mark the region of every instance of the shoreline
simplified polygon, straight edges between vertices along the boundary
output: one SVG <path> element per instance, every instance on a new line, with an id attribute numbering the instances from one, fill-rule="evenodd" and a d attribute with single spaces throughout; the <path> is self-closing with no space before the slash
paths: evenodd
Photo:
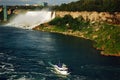
<path id="1" fill-rule="evenodd" d="M 86 39 L 93 41 L 95 41 L 91 39 L 86 37 L 81 33 L 83 32 L 78 31 L 74 32 L 68 31 L 64 31 L 66 32 L 52 30 L 52 28 L 49 28 L 49 30 L 46 30 L 47 27 L 43 28 L 39 28 L 41 27 L 39 26 L 36 27 L 32 29 L 35 30 L 45 32 L 55 33 L 59 33 L 65 35 L 73 36 Z M 120 57 L 120 53 L 118 54 L 105 54 L 104 50 L 100 49 L 96 48 L 98 47 L 93 47 L 97 50 L 98 50 L 102 51 L 99 53 L 104 56 L 109 56 L 116 57 Z M 93 46 L 94 46 L 94 45 L 93 44 Z"/>

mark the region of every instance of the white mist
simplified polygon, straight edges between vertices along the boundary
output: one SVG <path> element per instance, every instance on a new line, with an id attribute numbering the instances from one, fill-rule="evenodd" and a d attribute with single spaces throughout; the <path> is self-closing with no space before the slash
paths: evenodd
<path id="1" fill-rule="evenodd" d="M 13 19 L 10 21 L 11 22 L 6 25 L 11 26 L 12 26 L 25 29 L 30 29 L 34 28 L 34 27 L 39 25 L 43 23 L 49 22 L 51 20 L 55 17 L 55 12 L 50 11 L 46 10 L 42 10 L 40 11 L 29 11 L 23 14 L 20 14 L 18 15 Z"/>

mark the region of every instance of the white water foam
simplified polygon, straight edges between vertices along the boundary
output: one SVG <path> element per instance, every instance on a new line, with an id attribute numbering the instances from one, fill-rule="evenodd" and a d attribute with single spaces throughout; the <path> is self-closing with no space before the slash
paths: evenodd
<path id="1" fill-rule="evenodd" d="M 29 78 L 27 78 L 24 76 L 18 79 L 15 80 L 33 80 Z"/>
<path id="2" fill-rule="evenodd" d="M 49 22 L 51 20 L 55 17 L 55 12 L 54 12 L 47 10 L 43 10 L 39 11 L 29 11 L 25 13 L 21 14 L 20 14 L 10 21 L 11 22 L 6 25 L 8 26 L 12 26 L 25 29 L 30 29 L 34 28 L 34 27 L 39 25 L 43 23 Z"/>

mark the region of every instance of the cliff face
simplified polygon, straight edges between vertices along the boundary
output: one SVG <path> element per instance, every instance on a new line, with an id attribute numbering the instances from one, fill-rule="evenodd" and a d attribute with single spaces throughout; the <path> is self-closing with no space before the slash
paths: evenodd
<path id="1" fill-rule="evenodd" d="M 108 22 L 109 23 L 120 24 L 120 12 L 108 13 L 110 12 L 94 12 L 96 11 L 92 12 L 86 12 L 88 11 L 79 12 L 74 12 L 60 11 L 56 11 L 56 17 L 64 17 L 64 16 L 69 14 L 70 15 L 74 18 L 78 17 L 82 17 L 85 21 L 96 22 Z"/>

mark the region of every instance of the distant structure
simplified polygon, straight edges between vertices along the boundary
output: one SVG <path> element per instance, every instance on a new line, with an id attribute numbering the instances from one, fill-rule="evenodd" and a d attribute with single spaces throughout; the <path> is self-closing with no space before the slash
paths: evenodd
<path id="1" fill-rule="evenodd" d="M 43 6 L 45 7 L 49 5 L 48 4 L 47 2 L 43 2 Z"/>
<path id="2" fill-rule="evenodd" d="M 3 20 L 6 21 L 7 21 L 7 6 L 5 5 L 3 5 L 3 16 L 4 16 Z"/>

